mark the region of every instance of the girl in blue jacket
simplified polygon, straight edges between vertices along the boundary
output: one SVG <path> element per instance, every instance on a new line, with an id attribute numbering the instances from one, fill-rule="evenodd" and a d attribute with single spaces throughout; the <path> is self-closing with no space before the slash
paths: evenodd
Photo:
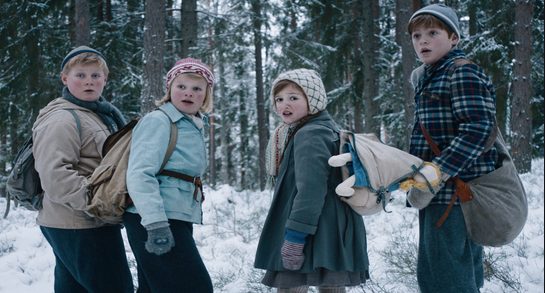
<path id="1" fill-rule="evenodd" d="M 148 292 L 212 292 L 213 288 L 210 277 L 197 249 L 192 233 L 194 223 L 202 224 L 202 203 L 203 199 L 201 178 L 205 171 L 207 159 L 203 133 L 203 117 L 201 112 L 210 112 L 213 102 L 212 92 L 214 76 L 211 70 L 199 60 L 186 58 L 177 62 L 167 75 L 167 93 L 158 103 L 160 111 L 154 111 L 144 116 L 135 127 L 133 131 L 127 174 L 127 188 L 133 203 L 127 210 L 123 218 L 129 241 L 137 262 L 139 291 Z M 164 171 L 160 171 L 170 138 L 171 123 L 175 123 L 178 131 L 175 149 L 164 167 Z"/>

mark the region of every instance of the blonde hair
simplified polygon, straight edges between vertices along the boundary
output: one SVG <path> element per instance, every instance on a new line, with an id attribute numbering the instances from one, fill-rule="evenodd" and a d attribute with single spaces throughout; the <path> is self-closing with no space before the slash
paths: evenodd
<path id="1" fill-rule="evenodd" d="M 408 31 L 410 35 L 417 27 L 430 28 L 438 28 L 444 30 L 448 33 L 448 38 L 452 37 L 452 34 L 456 34 L 451 27 L 450 27 L 436 17 L 432 15 L 428 14 L 424 14 L 416 16 L 412 19 L 408 25 Z"/>
<path id="2" fill-rule="evenodd" d="M 204 99 L 203 104 L 200 109 L 200 111 L 206 113 L 210 113 L 213 109 L 213 89 L 211 85 L 207 82 L 206 94 Z M 156 101 L 155 103 L 158 107 L 170 101 L 171 101 L 171 94 L 172 82 L 167 92 L 161 99 Z M 181 74 L 186 75 L 189 77 L 193 79 L 201 79 L 205 81 L 207 80 L 201 75 L 196 73 L 183 73 Z"/>
<path id="3" fill-rule="evenodd" d="M 106 63 L 106 61 L 97 54 L 90 52 L 86 52 L 77 55 L 70 59 L 64 66 L 60 74 L 68 74 L 71 69 L 77 64 L 86 65 L 98 65 L 102 70 L 107 77 L 109 73 L 109 69 Z"/>

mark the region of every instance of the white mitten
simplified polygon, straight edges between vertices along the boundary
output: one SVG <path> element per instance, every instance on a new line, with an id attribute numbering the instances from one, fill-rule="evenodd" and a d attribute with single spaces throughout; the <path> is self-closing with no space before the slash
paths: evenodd
<path id="1" fill-rule="evenodd" d="M 353 174 L 345 180 L 336 187 L 335 192 L 340 196 L 348 197 L 352 196 L 355 192 L 352 186 L 356 183 L 356 178 Z M 333 156 L 328 160 L 328 164 L 333 167 L 340 167 L 346 165 L 346 163 L 352 161 L 352 157 L 350 153 L 343 153 L 338 155 Z"/>
<path id="2" fill-rule="evenodd" d="M 344 153 L 330 157 L 329 161 L 328 159 L 328 164 L 333 167 L 340 167 L 346 165 L 346 163 L 352 161 L 352 157 L 350 153 Z"/>
<path id="3" fill-rule="evenodd" d="M 352 175 L 345 180 L 341 183 L 335 188 L 335 192 L 340 196 L 348 197 L 352 196 L 355 192 L 355 190 L 353 187 L 356 181 L 356 179 L 355 175 Z"/>

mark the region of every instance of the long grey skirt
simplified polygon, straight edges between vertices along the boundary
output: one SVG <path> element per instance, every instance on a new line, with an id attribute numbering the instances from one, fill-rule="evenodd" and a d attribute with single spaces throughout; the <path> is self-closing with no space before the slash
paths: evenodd
<path id="1" fill-rule="evenodd" d="M 356 286 L 365 283 L 369 276 L 369 272 L 336 272 L 321 268 L 319 270 L 309 273 L 302 273 L 291 271 L 273 271 L 267 270 L 262 280 L 262 283 L 270 287 L 279 288 L 291 288 L 305 285 L 309 286 L 328 287 L 337 287 Z"/>

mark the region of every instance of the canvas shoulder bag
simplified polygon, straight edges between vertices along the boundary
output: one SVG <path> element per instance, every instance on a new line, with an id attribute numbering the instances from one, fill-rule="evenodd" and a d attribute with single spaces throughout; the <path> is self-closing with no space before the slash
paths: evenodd
<path id="1" fill-rule="evenodd" d="M 521 180 L 504 141 L 497 126 L 495 139 L 493 144 L 497 149 L 501 166 L 491 172 L 472 180 L 465 182 L 457 177 L 451 178 L 455 183 L 456 188 L 447 209 L 436 225 L 438 229 L 446 219 L 455 201 L 459 198 L 469 238 L 478 244 L 485 246 L 499 247 L 511 242 L 520 234 L 527 220 L 528 210 L 527 196 Z M 420 125 L 426 140 L 436 155 L 440 155 L 440 150 L 421 123 Z"/>

